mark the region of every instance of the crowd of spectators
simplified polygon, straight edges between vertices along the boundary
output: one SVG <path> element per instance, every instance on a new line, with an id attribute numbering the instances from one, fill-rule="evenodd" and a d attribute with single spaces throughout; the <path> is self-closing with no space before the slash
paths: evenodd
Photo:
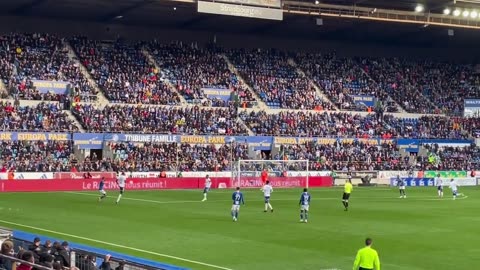
<path id="1" fill-rule="evenodd" d="M 275 156 L 275 159 L 306 160 L 310 160 L 310 170 L 363 170 L 367 171 L 380 170 L 405 170 L 410 168 L 409 157 L 401 157 L 397 146 L 392 143 L 384 143 L 380 145 L 375 145 L 362 142 L 344 142 L 339 141 L 329 144 L 323 144 L 309 143 L 294 145 L 286 145 L 282 146 L 281 152 Z"/>
<path id="2" fill-rule="evenodd" d="M 5 102 L 0 102 L 0 129 L 7 131 L 49 131 L 70 132 L 74 132 L 78 131 L 78 128 L 73 121 L 69 119 L 67 114 L 56 104 L 52 103 L 39 103 L 36 107 L 24 106 L 16 106 L 10 102 L 3 101 Z"/>
<path id="3" fill-rule="evenodd" d="M 179 171 L 183 172 L 194 171 L 222 171 L 231 170 L 231 160 L 248 159 L 248 150 L 246 144 L 224 145 L 219 146 L 211 145 L 198 145 L 170 143 L 147 143 L 143 144 L 125 143 L 113 143 L 109 145 L 114 154 L 113 158 L 100 160 L 94 157 L 87 160 L 82 164 L 80 164 L 80 169 L 94 171 L 98 170 L 111 171 L 117 171 L 121 170 L 130 171 Z"/>
<path id="4" fill-rule="evenodd" d="M 141 44 L 130 44 L 119 40 L 111 43 L 90 40 L 84 37 L 71 38 L 70 43 L 91 75 L 110 101 L 118 103 L 175 105 L 180 103 L 180 99 L 177 93 L 171 89 L 162 77 L 159 71 L 149 61 L 142 51 Z"/>
<path id="5" fill-rule="evenodd" d="M 419 66 L 414 63 L 395 58 L 380 58 L 378 59 L 362 59 L 360 63 L 359 63 L 367 74 L 378 83 L 381 88 L 386 90 L 391 97 L 395 100 L 409 113 L 422 113 L 437 114 L 442 111 L 433 102 L 422 95 L 422 91 L 421 78 L 428 77 L 428 74 L 424 73 Z"/>
<path id="6" fill-rule="evenodd" d="M 53 35 L 36 33 L 32 34 L 15 34 L 0 36 L 0 75 L 10 91 L 10 95 L 17 96 L 22 99 L 37 100 L 55 100 L 59 101 L 68 97 L 70 94 L 78 100 L 86 101 L 90 101 L 95 98 L 96 94 L 94 88 L 83 75 L 78 64 L 73 60 L 69 58 L 68 51 L 62 39 Z M 71 85 L 68 90 L 57 92 L 42 91 L 34 86 L 34 80 L 62 81 L 67 82 Z"/>
<path id="7" fill-rule="evenodd" d="M 19 141 L 21 142 L 1 142 L 0 147 L 0 155 L 3 161 L 2 173 L 11 170 L 18 172 L 70 172 L 74 166 L 79 172 L 109 171 L 113 172 L 124 171 L 136 172 L 167 171 L 187 172 L 194 171 L 230 171 L 232 167 L 232 161 L 253 159 L 249 154 L 248 145 L 242 143 L 222 145 L 201 145 L 169 143 L 111 143 L 107 146 L 112 150 L 113 154 L 112 158 L 100 158 L 94 153 L 81 162 L 77 162 L 72 154 L 73 145 L 69 142 Z M 406 170 L 413 168 L 420 170 L 470 170 L 479 166 L 480 160 L 480 149 L 474 145 L 467 147 L 441 147 L 430 145 L 424 145 L 428 152 L 438 157 L 434 163 L 429 159 L 429 155 L 418 156 L 412 153 L 413 161 L 410 156 L 401 156 L 400 149 L 394 142 L 384 141 L 377 144 L 360 140 L 349 141 L 335 140 L 331 142 L 325 143 L 308 142 L 303 144 L 289 145 L 281 145 L 280 150 L 274 155 L 264 154 L 261 159 L 268 160 L 310 160 L 310 170 L 320 171 L 325 170 Z"/>
<path id="8" fill-rule="evenodd" d="M 415 80 L 419 92 L 439 108 L 442 113 L 459 116 L 463 115 L 464 99 L 469 98 L 474 99 L 478 98 L 480 91 L 480 75 L 476 73 L 472 65 L 465 65 L 426 61 L 418 62 L 411 62 L 403 61 L 402 65 L 408 67 L 412 73 L 417 74 Z"/>
<path id="9" fill-rule="evenodd" d="M 65 171 L 70 164 L 73 152 L 73 146 L 71 141 L 2 141 L 0 144 L 0 156 L 5 169 L 9 168 L 21 172 L 46 172 Z"/>
<path id="10" fill-rule="evenodd" d="M 391 115 L 385 115 L 381 118 L 371 115 L 363 116 L 356 114 L 341 112 L 336 113 L 300 112 L 281 112 L 277 114 L 269 114 L 264 111 L 254 112 L 249 113 L 245 112 L 240 112 L 240 117 L 246 124 L 256 135 L 295 136 L 334 137 L 359 138 L 381 138 L 385 139 L 398 138 L 424 138 L 426 139 L 437 138 L 461 139 L 471 137 L 468 133 L 462 129 L 462 123 L 456 119 L 438 116 L 426 116 L 419 118 L 396 118 Z"/>
<path id="11" fill-rule="evenodd" d="M 451 147 L 453 146 L 445 147 L 441 147 L 435 144 L 431 145 L 424 145 L 424 147 L 429 150 L 429 154 L 437 156 L 435 162 L 429 162 L 428 156 L 421 156 L 417 157 L 417 167 L 423 170 L 464 170 L 468 171 L 477 169 L 480 164 L 480 148 L 473 144 L 467 147 Z"/>
<path id="12" fill-rule="evenodd" d="M 106 106 L 102 109 L 89 105 L 76 104 L 72 109 L 73 113 L 82 124 L 85 130 L 92 132 L 132 132 L 153 133 L 178 134 L 247 134 L 247 130 L 243 126 L 237 119 L 237 108 L 233 106 L 226 108 L 202 108 L 197 106 L 185 107 L 163 107 L 141 106 L 122 106 L 118 105 Z"/>
<path id="13" fill-rule="evenodd" d="M 228 52 L 228 56 L 242 76 L 246 81 L 269 107 L 275 108 L 328 110 L 333 109 L 333 105 L 324 99 L 318 94 L 308 78 L 298 72 L 295 67 L 290 64 L 288 54 L 279 51 L 271 50 L 259 50 L 232 50 Z"/>
<path id="14" fill-rule="evenodd" d="M 378 86 L 359 66 L 354 58 L 344 58 L 340 57 L 335 53 L 319 54 L 321 53 L 297 53 L 295 56 L 295 61 L 302 69 L 323 91 L 334 104 L 339 108 L 343 110 L 360 111 L 366 111 L 368 107 L 375 107 L 375 100 L 383 101 L 386 112 L 397 112 L 397 106 L 383 89 Z M 374 104 L 370 105 L 363 103 L 356 103 L 354 98 L 356 96 L 371 97 Z"/>
<path id="15" fill-rule="evenodd" d="M 162 72 L 168 80 L 174 84 L 178 92 L 182 94 L 189 103 L 204 103 L 208 100 L 207 104 L 217 107 L 223 107 L 228 106 L 229 102 L 236 102 L 230 98 L 238 95 L 238 102 L 243 103 L 251 104 L 255 99 L 252 94 L 247 88 L 237 77 L 235 73 L 230 70 L 226 61 L 222 56 L 220 49 L 212 46 L 200 47 L 195 43 L 173 42 L 169 44 L 162 44 L 155 41 L 148 44 L 148 48 L 154 57 Z M 214 94 L 206 93 L 203 89 L 219 90 L 223 92 L 220 96 Z"/>
<path id="16" fill-rule="evenodd" d="M 8 239 L 2 242 L 1 249 L 1 254 L 9 257 L 0 257 L 0 269 L 9 270 L 30 270 L 35 269 L 74 270 L 122 270 L 126 268 L 126 261 L 115 258 L 108 254 L 106 255 L 94 254 L 78 250 L 72 251 L 68 242 L 64 241 L 63 242 L 47 240 L 42 243 L 40 238 L 35 237 L 31 243 L 16 239 Z M 98 259 L 99 256 L 103 257 L 103 262 Z M 75 260 L 70 259 L 75 254 Z"/>

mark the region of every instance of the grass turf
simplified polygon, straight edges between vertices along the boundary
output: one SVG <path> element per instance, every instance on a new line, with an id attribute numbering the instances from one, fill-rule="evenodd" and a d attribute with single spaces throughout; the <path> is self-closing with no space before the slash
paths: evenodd
<path id="1" fill-rule="evenodd" d="M 107 199 L 101 203 L 97 203 L 97 193 L 6 193 L 0 195 L 0 226 L 13 228 L 81 243 L 199 270 L 222 269 L 158 255 L 166 254 L 236 270 L 277 269 L 315 270 L 328 269 L 351 269 L 356 250 L 363 246 L 364 237 L 372 237 L 384 269 L 437 269 L 472 269 L 478 262 L 480 235 L 478 231 L 478 206 L 480 202 L 479 188 L 460 188 L 467 197 L 453 201 L 447 189 L 444 199 L 438 199 L 434 188 L 407 188 L 408 199 L 398 199 L 398 190 L 383 188 L 355 188 L 351 196 L 350 211 L 344 213 L 341 201 L 341 189 L 311 189 L 312 200 L 308 224 L 299 223 L 299 205 L 300 189 L 276 189 L 271 198 L 275 213 L 264 213 L 262 193 L 257 189 L 244 190 L 246 205 L 242 206 L 238 222 L 234 223 L 230 216 L 231 190 L 211 190 L 207 202 L 200 202 L 202 195 L 200 190 L 131 192 L 127 191 L 119 205 L 114 204 L 117 192 L 110 191 Z"/>

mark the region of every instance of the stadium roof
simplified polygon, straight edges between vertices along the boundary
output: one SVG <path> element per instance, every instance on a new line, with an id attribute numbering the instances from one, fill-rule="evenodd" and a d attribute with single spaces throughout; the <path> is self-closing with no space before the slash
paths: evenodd
<path id="1" fill-rule="evenodd" d="M 306 16 L 291 14 L 285 14 L 284 21 L 270 21 L 204 14 L 199 14 L 196 10 L 196 5 L 190 0 L 181 0 L 177 1 L 169 0 L 16 0 L 14 1 L 0 1 L 0 16 L 24 16 L 65 20 L 86 21 L 113 24 L 122 24 L 145 27 L 207 31 L 215 33 L 247 33 L 255 35 L 269 35 L 277 37 L 347 41 L 358 42 L 370 42 L 422 47 L 478 47 L 480 40 L 480 30 L 456 29 L 453 37 L 447 35 L 447 28 L 443 27 L 381 22 L 345 18 L 323 17 L 323 25 L 317 25 L 315 20 L 321 16 Z M 365 7 L 412 11 L 418 2 L 424 3 L 426 9 L 437 10 L 442 10 L 447 6 L 453 6 L 453 1 L 440 0 L 320 0 L 326 4 L 349 5 L 354 4 Z M 456 6 L 463 5 L 472 9 L 476 6 L 470 3 L 462 4 L 458 2 Z M 315 0 L 296 0 L 311 3 Z"/>

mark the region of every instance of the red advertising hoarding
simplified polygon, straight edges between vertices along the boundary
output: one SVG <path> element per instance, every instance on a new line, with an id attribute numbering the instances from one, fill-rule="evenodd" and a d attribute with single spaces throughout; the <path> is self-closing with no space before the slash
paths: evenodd
<path id="1" fill-rule="evenodd" d="M 43 192 L 66 191 L 93 191 L 98 190 L 99 183 L 99 179 L 79 179 L 59 180 L 56 179 L 52 180 L 4 180 L 0 181 L 0 192 Z M 150 190 L 173 189 L 196 189 L 203 188 L 205 179 L 203 178 L 129 178 L 126 182 L 126 190 Z M 310 187 L 324 187 L 331 186 L 332 182 L 330 177 L 310 177 Z M 212 187 L 217 188 L 220 186 L 227 188 L 232 187 L 230 178 L 212 178 Z M 110 179 L 105 181 L 105 190 L 113 190 L 118 188 L 116 181 Z M 281 185 L 277 183 L 277 187 L 288 187 L 297 186 L 297 180 L 290 181 L 284 178 Z"/>
<path id="2" fill-rule="evenodd" d="M 57 172 L 59 173 L 54 173 L 54 178 L 57 179 L 63 179 L 67 180 L 78 179 L 84 179 L 84 172 Z M 105 177 L 105 179 L 115 179 L 116 177 L 116 173 L 114 172 L 90 172 L 90 176 L 91 175 L 93 179 L 101 179 L 99 178 Z"/>

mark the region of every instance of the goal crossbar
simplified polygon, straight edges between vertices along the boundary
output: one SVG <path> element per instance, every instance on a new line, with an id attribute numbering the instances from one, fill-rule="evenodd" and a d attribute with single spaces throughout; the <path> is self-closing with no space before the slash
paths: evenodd
<path id="1" fill-rule="evenodd" d="M 263 171 L 267 169 L 268 175 L 267 179 L 273 186 L 282 187 L 304 187 L 308 188 L 309 178 L 309 160 L 237 160 L 236 169 L 232 171 L 232 184 L 241 187 L 257 187 L 262 185 L 261 176 Z"/>

